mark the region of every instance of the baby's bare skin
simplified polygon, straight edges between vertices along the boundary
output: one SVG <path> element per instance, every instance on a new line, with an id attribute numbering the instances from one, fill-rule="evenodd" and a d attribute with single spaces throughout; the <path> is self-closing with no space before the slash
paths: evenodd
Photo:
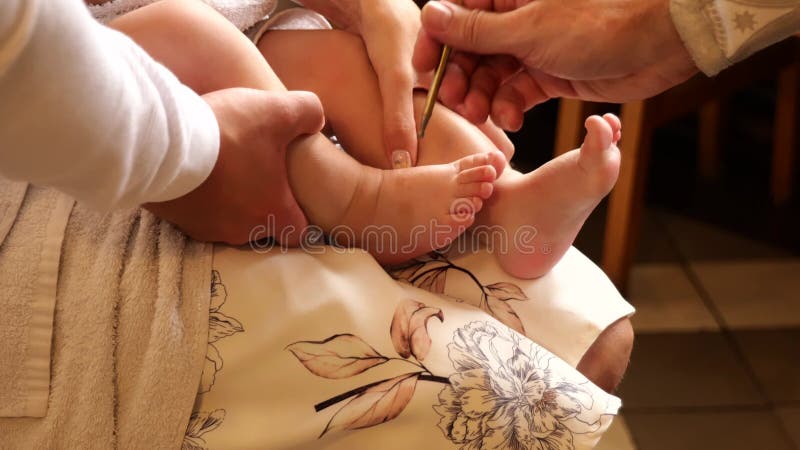
<path id="1" fill-rule="evenodd" d="M 348 244 L 365 248 L 381 263 L 396 263 L 416 257 L 448 243 L 473 223 L 475 214 L 492 192 L 492 184 L 504 167 L 504 156 L 498 152 L 454 158 L 439 165 L 390 171 L 365 166 L 337 148 L 324 136 L 318 133 L 293 141 L 289 146 L 286 159 L 289 182 L 296 198 L 311 222 L 327 233 L 346 230 L 353 238 Z M 109 24 L 131 37 L 152 56 L 166 66 L 185 84 L 201 94 L 226 88 L 239 87 L 272 91 L 287 90 L 254 45 L 227 20 L 201 2 L 172 1 L 150 4 L 125 15 Z M 368 227 L 390 226 L 388 234 L 367 234 Z M 257 237 L 273 235 L 268 228 Z M 382 154 L 382 146 L 375 149 Z M 186 23 L 195 24 L 187 29 Z M 431 223 L 443 226 L 434 228 Z"/>
<path id="2" fill-rule="evenodd" d="M 492 196 L 476 216 L 476 231 L 487 231 L 492 238 L 492 248 L 503 268 L 511 274 L 523 278 L 536 278 L 548 272 L 568 249 L 589 214 L 615 183 L 619 168 L 619 154 L 616 143 L 620 136 L 620 121 L 611 114 L 603 118 L 595 116 L 587 120 L 587 138 L 582 148 L 561 156 L 526 175 L 505 166 L 495 183 Z M 258 47 L 291 89 L 305 89 L 318 93 L 330 122 L 347 151 L 362 163 L 377 167 L 388 167 L 381 149 L 382 138 L 380 122 L 374 119 L 383 116 L 377 81 L 359 40 L 350 34 L 336 31 L 276 31 L 265 34 Z M 441 164 L 469 155 L 497 151 L 498 145 L 465 119 L 442 105 L 437 105 L 418 151 L 418 166 Z M 425 94 L 417 93 L 414 97 L 416 118 L 421 115 Z M 325 76 L 309 75 L 308 64 L 314 64 Z"/>

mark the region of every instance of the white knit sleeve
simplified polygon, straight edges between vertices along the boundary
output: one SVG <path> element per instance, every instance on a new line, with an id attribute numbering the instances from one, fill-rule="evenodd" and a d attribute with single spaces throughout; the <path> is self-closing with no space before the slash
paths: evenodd
<path id="1" fill-rule="evenodd" d="M 54 187 L 93 207 L 105 210 L 176 198 L 190 192 L 206 179 L 216 162 L 219 148 L 219 129 L 212 111 L 202 99 L 181 83 L 165 68 L 154 61 L 130 39 L 96 22 L 80 0 L 1 0 L 0 5 L 0 176 Z"/>
<path id="2" fill-rule="evenodd" d="M 794 33 L 800 31 L 800 0 L 670 0 L 670 9 L 672 18 L 677 30 L 699 69 L 710 76 L 766 47 L 784 39 Z"/>

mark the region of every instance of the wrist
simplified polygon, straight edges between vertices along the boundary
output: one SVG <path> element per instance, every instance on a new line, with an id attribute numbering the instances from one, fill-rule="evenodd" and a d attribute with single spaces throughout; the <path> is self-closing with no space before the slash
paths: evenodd
<path id="1" fill-rule="evenodd" d="M 324 16 L 337 28 L 355 33 L 360 31 L 361 24 L 360 21 L 362 6 L 362 0 L 355 2 L 351 0 L 303 0 L 303 5 L 319 13 Z"/>
<path id="2" fill-rule="evenodd" d="M 685 44 L 682 36 L 676 26 L 671 10 L 671 0 L 651 0 L 650 22 L 652 31 L 649 35 L 653 39 L 645 50 L 649 53 L 653 64 L 662 66 L 663 70 L 669 73 L 663 74 L 671 79 L 678 78 L 685 79 L 698 71 L 697 67 L 690 53 Z"/>

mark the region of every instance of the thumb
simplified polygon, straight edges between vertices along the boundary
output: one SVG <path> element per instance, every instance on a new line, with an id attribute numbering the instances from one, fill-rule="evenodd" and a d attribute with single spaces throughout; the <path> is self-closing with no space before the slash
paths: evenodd
<path id="1" fill-rule="evenodd" d="M 277 115 L 277 122 L 278 131 L 282 130 L 283 137 L 287 143 L 302 135 L 313 134 L 321 131 L 325 123 L 324 111 L 320 100 L 314 93 L 303 91 L 291 91 L 280 94 L 279 106 L 266 112 L 273 116 Z"/>
<path id="2" fill-rule="evenodd" d="M 422 10 L 421 19 L 423 28 L 430 37 L 461 51 L 483 54 L 507 54 L 516 55 L 526 53 L 523 48 L 526 38 L 521 34 L 536 28 L 523 23 L 523 18 L 535 2 L 523 7 L 506 12 L 495 12 L 476 9 L 468 9 L 446 1 L 433 1 L 426 4 Z"/>

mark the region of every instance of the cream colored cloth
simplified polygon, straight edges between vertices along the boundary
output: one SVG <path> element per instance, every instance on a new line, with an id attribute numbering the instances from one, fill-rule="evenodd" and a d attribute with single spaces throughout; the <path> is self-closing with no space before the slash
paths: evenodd
<path id="1" fill-rule="evenodd" d="M 707 75 L 712 76 L 729 66 L 746 58 L 754 53 L 787 37 L 800 31 L 800 0 L 671 0 L 670 9 L 673 21 L 683 41 L 699 69 Z"/>
<path id="2" fill-rule="evenodd" d="M 390 273 L 406 282 L 395 282 L 367 253 L 328 248 L 260 254 L 247 249 L 215 248 L 209 347 L 196 408 L 183 445 L 187 449 L 415 449 L 480 448 L 586 449 L 593 448 L 618 411 L 620 400 L 593 385 L 574 368 L 587 349 L 607 326 L 634 311 L 597 267 L 573 248 L 549 274 L 537 280 L 516 280 L 500 270 L 493 255 L 486 252 L 422 259 Z"/>
<path id="3" fill-rule="evenodd" d="M 174 448 L 180 445 L 198 387 L 207 341 L 207 334 L 211 257 L 210 245 L 189 241 L 169 225 L 138 209 L 102 215 L 84 208 L 52 190 L 28 186 L 22 206 L 0 250 L 0 286 L 18 288 L 0 299 L 4 312 L 12 308 L 25 326 L 0 326 L 4 348 L 0 365 L 5 379 L 0 387 L 0 398 L 14 400 L 12 414 L 37 417 L 0 417 L 0 449 L 86 448 Z M 60 271 L 44 263 L 54 260 L 46 249 L 58 230 L 53 223 L 66 224 L 60 256 Z M 32 338 L 52 331 L 52 347 L 43 351 Z M 57 291 L 36 289 L 38 283 L 54 288 L 57 275 Z M 36 390 L 26 390 L 35 371 Z M 8 190 L 2 189 L 0 198 L 6 199 Z M 36 405 L 33 411 L 21 405 Z"/>

